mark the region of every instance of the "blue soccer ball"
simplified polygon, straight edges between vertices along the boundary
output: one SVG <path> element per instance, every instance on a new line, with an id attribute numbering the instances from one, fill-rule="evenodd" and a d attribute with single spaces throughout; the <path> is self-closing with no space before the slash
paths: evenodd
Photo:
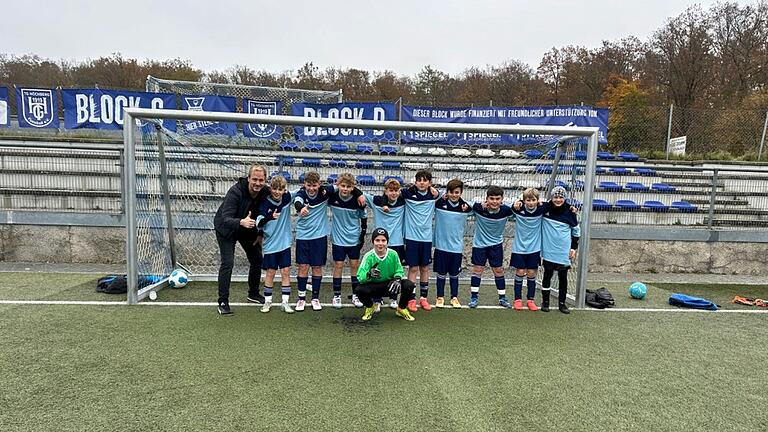
<path id="1" fill-rule="evenodd" d="M 629 288 L 629 292 L 630 296 L 634 299 L 644 299 L 647 294 L 647 289 L 646 285 L 640 282 L 633 282 Z"/>
<path id="2" fill-rule="evenodd" d="M 168 281 L 168 286 L 172 288 L 182 288 L 186 286 L 189 280 L 189 276 L 185 271 L 180 269 L 175 269 L 170 275 Z"/>

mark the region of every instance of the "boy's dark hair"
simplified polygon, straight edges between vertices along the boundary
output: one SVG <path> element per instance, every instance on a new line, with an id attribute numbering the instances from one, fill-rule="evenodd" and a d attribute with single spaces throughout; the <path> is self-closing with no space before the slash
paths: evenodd
<path id="1" fill-rule="evenodd" d="M 453 179 L 448 182 L 446 186 L 446 190 L 450 192 L 456 189 L 461 189 L 463 193 L 464 182 L 458 179 Z"/>
<path id="2" fill-rule="evenodd" d="M 496 185 L 488 187 L 486 195 L 487 197 L 494 196 L 503 196 L 504 192 L 502 188 Z"/>
<path id="3" fill-rule="evenodd" d="M 432 175 L 430 171 L 428 170 L 419 170 L 415 175 L 415 181 L 424 180 L 432 181 Z"/>
<path id="4" fill-rule="evenodd" d="M 314 171 L 310 171 L 305 174 L 304 181 L 305 183 L 309 183 L 311 184 L 320 182 L 320 178 L 319 173 L 318 173 Z"/>

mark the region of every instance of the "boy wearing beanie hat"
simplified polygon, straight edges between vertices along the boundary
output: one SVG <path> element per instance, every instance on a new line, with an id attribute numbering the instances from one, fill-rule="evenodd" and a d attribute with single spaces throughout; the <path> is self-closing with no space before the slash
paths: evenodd
<path id="1" fill-rule="evenodd" d="M 398 255 L 394 250 L 388 248 L 389 233 L 383 228 L 376 228 L 371 235 L 373 248 L 364 255 L 357 273 L 357 277 L 360 283 L 354 291 L 365 307 L 363 318 L 364 322 L 371 319 L 376 310 L 373 300 L 374 297 L 381 297 L 386 295 L 395 296 L 400 295 L 395 314 L 408 321 L 415 321 L 407 308 L 408 303 L 414 291 L 415 284 L 407 279 L 403 279 L 404 271 Z"/>
<path id="2" fill-rule="evenodd" d="M 551 281 L 554 272 L 558 271 L 558 309 L 565 314 L 571 313 L 565 303 L 567 292 L 567 272 L 576 253 L 580 236 L 580 230 L 576 214 L 569 210 L 569 206 L 565 205 L 565 189 L 559 186 L 552 189 L 550 204 L 542 219 L 542 253 L 544 272 L 542 283 L 542 311 L 548 312 Z"/>

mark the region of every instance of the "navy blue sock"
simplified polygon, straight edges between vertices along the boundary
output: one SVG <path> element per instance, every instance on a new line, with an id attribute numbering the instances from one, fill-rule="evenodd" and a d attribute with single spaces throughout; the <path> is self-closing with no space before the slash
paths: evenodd
<path id="1" fill-rule="evenodd" d="M 519 301 L 522 297 L 522 292 L 523 276 L 521 276 L 515 275 L 514 280 L 514 299 Z"/>
<path id="2" fill-rule="evenodd" d="M 271 301 L 271 298 L 273 294 L 273 287 L 271 286 L 267 286 L 265 283 L 264 288 L 264 295 L 266 299 L 265 301 Z"/>
<path id="3" fill-rule="evenodd" d="M 341 290 L 342 278 L 340 277 L 333 277 L 333 281 L 332 282 L 333 286 L 333 290 L 334 296 L 340 296 L 341 294 Z"/>
<path id="4" fill-rule="evenodd" d="M 428 282 L 420 282 L 420 293 L 421 297 L 427 297 L 429 284 Z"/>
<path id="5" fill-rule="evenodd" d="M 308 281 L 308 277 L 299 277 L 301 276 L 297 277 L 297 282 L 298 298 L 301 300 L 305 300 L 306 296 L 306 286 Z"/>
<path id="6" fill-rule="evenodd" d="M 289 285 L 287 286 L 281 286 L 282 302 L 286 304 L 289 300 L 291 291 L 291 286 Z"/>
<path id="7" fill-rule="evenodd" d="M 359 284 L 358 278 L 354 275 L 351 276 L 351 280 L 352 292 L 354 293 Z"/>
<path id="8" fill-rule="evenodd" d="M 451 275 L 449 280 L 450 286 L 451 297 L 458 297 L 459 284 L 459 280 L 458 275 Z"/>
<path id="9" fill-rule="evenodd" d="M 494 280 L 497 290 L 499 298 L 500 299 L 506 298 L 505 283 L 505 278 L 502 274 L 502 276 L 495 276 Z"/>
<path id="10" fill-rule="evenodd" d="M 445 274 L 437 274 L 436 279 L 436 293 L 437 297 L 444 297 L 445 288 L 446 276 Z"/>
<path id="11" fill-rule="evenodd" d="M 527 281 L 527 298 L 532 301 L 535 297 L 536 287 L 536 278 L 534 277 L 532 278 L 528 278 Z"/>
<path id="12" fill-rule="evenodd" d="M 317 299 L 319 298 L 320 288 L 322 280 L 322 276 L 312 276 L 312 300 Z"/>
<path id="13" fill-rule="evenodd" d="M 475 273 L 474 272 L 471 276 L 471 298 L 474 299 L 478 298 L 480 284 L 481 282 L 481 274 Z"/>

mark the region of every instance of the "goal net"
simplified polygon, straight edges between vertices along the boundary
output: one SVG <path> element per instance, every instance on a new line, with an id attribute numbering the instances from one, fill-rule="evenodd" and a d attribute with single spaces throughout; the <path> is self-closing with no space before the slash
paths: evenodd
<path id="1" fill-rule="evenodd" d="M 484 201 L 488 186 L 495 185 L 504 189 L 504 204 L 511 205 L 528 188 L 538 188 L 544 200 L 553 186 L 563 186 L 567 192 L 567 202 L 577 208 L 581 226 L 580 248 L 569 275 L 569 291 L 575 293 L 576 305 L 583 305 L 589 246 L 589 229 L 597 144 L 597 129 L 576 127 L 403 122 L 367 120 L 352 120 L 235 113 L 137 109 L 127 109 L 125 128 L 126 177 L 123 187 L 126 199 L 129 290 L 129 304 L 141 300 L 151 291 L 165 287 L 165 278 L 155 285 L 138 287 L 137 281 L 144 276 L 163 278 L 179 267 L 187 269 L 195 280 L 216 280 L 219 263 L 219 253 L 213 226 L 214 215 L 228 189 L 256 163 L 265 166 L 269 176 L 284 176 L 290 192 L 302 186 L 305 173 L 315 170 L 323 181 L 333 183 L 339 174 L 349 172 L 356 178 L 358 187 L 367 194 L 382 195 L 384 181 L 394 177 L 405 186 L 413 183 L 415 173 L 423 168 L 431 171 L 434 185 L 442 194 L 448 181 L 457 177 L 465 183 L 462 199 L 470 203 Z M 474 222 L 470 216 L 465 234 L 463 276 L 469 275 Z M 246 280 L 249 264 L 238 246 L 233 277 Z M 506 225 L 504 248 L 507 268 L 515 228 L 513 220 Z M 408 143 L 415 137 L 439 137 L 432 143 Z M 502 136 L 513 136 L 520 145 L 497 144 Z M 469 292 L 468 283 L 462 282 L 462 295 Z M 487 269 L 483 280 L 493 280 Z M 369 231 L 375 227 L 370 213 Z M 294 223 L 297 215 L 291 210 Z"/>

